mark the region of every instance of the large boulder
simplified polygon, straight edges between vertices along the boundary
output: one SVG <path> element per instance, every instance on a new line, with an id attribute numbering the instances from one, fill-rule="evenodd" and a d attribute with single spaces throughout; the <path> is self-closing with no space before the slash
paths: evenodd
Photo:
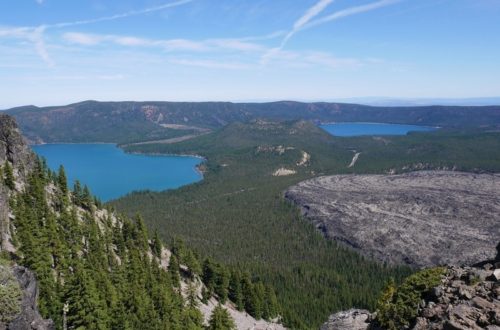
<path id="1" fill-rule="evenodd" d="M 370 325 L 370 321 L 372 320 L 372 316 L 370 312 L 366 310 L 356 309 L 350 309 L 350 310 L 339 312 L 330 316 L 327 322 L 322 325 L 320 329 L 323 330 L 367 330 Z"/>

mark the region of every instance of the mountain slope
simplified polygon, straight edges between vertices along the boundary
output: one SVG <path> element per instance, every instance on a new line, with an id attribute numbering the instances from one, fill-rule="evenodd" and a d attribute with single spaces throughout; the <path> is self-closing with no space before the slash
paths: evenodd
<path id="1" fill-rule="evenodd" d="M 444 127 L 487 127 L 497 129 L 500 125 L 500 106 L 467 107 L 447 106 L 404 107 L 374 107 L 354 104 L 332 103 L 304 103 L 287 101 L 266 103 L 195 102 L 106 102 L 87 101 L 64 106 L 40 108 L 29 106 L 10 109 L 6 112 L 15 117 L 23 131 L 32 143 L 52 142 L 110 142 L 119 143 L 165 139 L 199 132 L 200 128 L 216 129 L 233 122 L 245 122 L 253 119 L 264 118 L 275 120 L 296 120 L 301 119 L 321 122 L 342 121 L 356 121 L 398 123 L 439 126 Z"/>
<path id="2" fill-rule="evenodd" d="M 150 236 L 140 216 L 129 219 L 108 208 L 103 208 L 100 202 L 91 195 L 87 187 L 76 185 L 69 191 L 63 167 L 57 174 L 48 169 L 43 161 L 36 158 L 24 142 L 12 118 L 0 114 L 0 231 L 2 240 L 0 247 L 0 276 L 2 296 L 6 277 L 13 284 L 8 292 L 11 296 L 8 319 L 0 318 L 0 327 L 13 327 L 28 315 L 31 320 L 45 324 L 30 313 L 39 293 L 38 307 L 43 317 L 52 319 L 56 329 L 68 328 L 91 329 L 202 329 L 216 309 L 205 304 L 205 299 L 224 306 L 218 309 L 219 315 L 229 309 L 239 328 L 250 323 L 257 324 L 263 328 L 271 327 L 281 329 L 281 325 L 258 319 L 277 318 L 279 311 L 273 289 L 259 281 L 254 281 L 249 275 L 205 260 L 202 267 L 200 258 L 178 241 L 174 242 L 171 251 L 166 249 L 157 235 Z M 26 296 L 32 297 L 27 303 L 21 302 L 11 272 L 21 273 L 18 279 Z M 37 279 L 23 282 L 23 276 L 33 272 Z M 39 330 L 50 328 L 50 322 L 46 327 L 40 326 Z M 2 305 L 0 309 L 2 315 L 6 306 Z"/>

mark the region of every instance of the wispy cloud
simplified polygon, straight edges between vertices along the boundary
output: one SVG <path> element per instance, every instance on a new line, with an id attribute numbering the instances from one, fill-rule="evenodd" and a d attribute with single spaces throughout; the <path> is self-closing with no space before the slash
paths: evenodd
<path id="1" fill-rule="evenodd" d="M 187 4 L 192 2 L 195 0 L 179 0 L 179 1 L 167 3 L 165 4 L 153 7 L 149 7 L 144 9 L 130 11 L 123 13 L 91 19 L 85 20 L 81 20 L 69 22 L 64 22 L 53 24 L 47 25 L 48 28 L 61 28 L 80 25 L 84 25 L 96 23 L 105 21 L 109 21 L 141 15 L 162 10 L 179 6 Z"/>
<path id="2" fill-rule="evenodd" d="M 28 27 L 0 28 L 0 37 L 5 37 L 23 39 L 32 42 L 37 53 L 44 62 L 51 66 L 55 65 L 48 52 L 45 42 L 44 34 L 47 29 L 52 29 L 63 28 L 73 26 L 91 24 L 106 21 L 110 21 L 150 13 L 187 4 L 192 2 L 195 0 L 180 0 L 178 1 L 166 3 L 162 5 L 136 10 L 130 11 L 123 13 L 91 19 L 42 25 L 35 27 Z M 93 43 L 100 43 L 95 38 L 89 35 L 74 35 L 72 36 L 76 41 L 78 38 L 80 43 L 89 45 Z M 131 39 L 124 39 L 120 41 L 125 44 L 129 44 L 140 41 L 139 39 L 135 40 Z M 36 0 L 37 3 L 42 4 L 45 0 Z"/>
<path id="3" fill-rule="evenodd" d="M 46 28 L 45 26 L 39 26 L 33 30 L 33 33 L 31 33 L 29 38 L 33 43 L 35 47 L 35 49 L 38 55 L 42 58 L 45 63 L 51 67 L 55 65 L 54 61 L 51 58 L 47 50 L 47 49 L 44 38 L 44 32 Z"/>
<path id="4" fill-rule="evenodd" d="M 236 70 L 249 69 L 253 66 L 243 63 L 235 62 L 226 62 L 210 60 L 195 60 L 187 59 L 173 58 L 168 61 L 174 64 L 199 67 L 210 69 L 219 69 Z"/>
<path id="5" fill-rule="evenodd" d="M 382 0 L 380 1 L 374 2 L 364 5 L 356 6 L 341 10 L 327 16 L 315 20 L 303 26 L 302 29 L 307 29 L 346 17 L 374 10 L 394 4 L 403 1 L 401 0 Z"/>
<path id="6" fill-rule="evenodd" d="M 293 28 L 285 37 L 282 42 L 281 47 L 282 48 L 284 47 L 288 40 L 312 19 L 318 15 L 330 5 L 335 0 L 319 0 L 315 5 L 311 7 L 294 23 Z"/>
<path id="7" fill-rule="evenodd" d="M 311 7 L 297 20 L 295 22 L 291 30 L 287 32 L 281 42 L 280 46 L 275 48 L 270 49 L 267 53 L 262 56 L 261 62 L 264 64 L 269 61 L 269 59 L 276 55 L 279 51 L 283 49 L 288 41 L 306 24 L 312 19 L 318 15 L 324 10 L 332 3 L 336 0 L 319 0 L 315 5 Z"/>
<path id="8" fill-rule="evenodd" d="M 208 39 L 199 41 L 195 40 L 181 39 L 174 39 L 160 40 L 141 38 L 130 36 L 104 35 L 75 32 L 69 32 L 62 35 L 64 39 L 68 42 L 85 46 L 93 46 L 105 43 L 109 43 L 121 46 L 132 47 L 156 47 L 161 48 L 166 51 L 198 51 L 196 52 L 206 51 L 229 50 L 245 52 L 262 52 L 267 50 L 262 45 L 245 40 L 255 40 L 255 37 L 236 39 L 228 39 L 224 38 L 218 39 Z"/>
<path id="9" fill-rule="evenodd" d="M 34 47 L 36 52 L 45 63 L 50 66 L 54 66 L 54 62 L 51 59 L 47 51 L 44 38 L 44 32 L 46 28 L 45 26 L 40 26 L 35 28 L 29 27 L 0 27 L 0 37 L 16 39 L 26 40 L 32 43 Z"/>

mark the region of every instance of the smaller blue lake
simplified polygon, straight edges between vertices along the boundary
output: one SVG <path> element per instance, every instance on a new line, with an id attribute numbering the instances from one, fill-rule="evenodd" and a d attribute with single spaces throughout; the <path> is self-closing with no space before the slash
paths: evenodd
<path id="1" fill-rule="evenodd" d="M 172 156 L 159 156 L 128 154 L 121 149 L 111 144 L 49 144 L 45 145 L 32 146 L 35 152 L 46 159 L 49 167 L 56 172 L 61 164 L 65 167 L 68 182 L 71 188 L 76 178 L 83 184 L 88 185 L 92 193 L 104 201 L 114 199 L 136 190 L 148 190 L 159 191 L 175 188 L 201 180 L 202 176 L 196 169 L 197 165 L 201 163 L 201 159 L 194 157 Z"/>
<path id="2" fill-rule="evenodd" d="M 397 124 L 375 123 L 365 123 L 345 122 L 340 123 L 334 123 L 321 125 L 320 127 L 335 136 L 348 137 L 370 135 L 405 135 L 411 132 L 427 132 L 436 130 L 437 128 L 433 127 L 413 125 Z"/>

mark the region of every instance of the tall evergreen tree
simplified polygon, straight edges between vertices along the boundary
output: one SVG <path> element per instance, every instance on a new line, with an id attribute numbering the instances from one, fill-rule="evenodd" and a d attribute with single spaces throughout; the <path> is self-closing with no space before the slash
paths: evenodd
<path id="1" fill-rule="evenodd" d="M 162 247 L 162 243 L 160 238 L 159 237 L 158 232 L 156 229 L 154 232 L 152 250 L 154 254 L 156 257 L 161 258 Z"/>
<path id="2" fill-rule="evenodd" d="M 13 190 L 15 187 L 15 180 L 14 176 L 13 169 L 9 161 L 6 161 L 4 167 L 4 180 L 5 184 L 9 189 Z"/>
<path id="3" fill-rule="evenodd" d="M 229 298 L 236 306 L 237 310 L 241 311 L 244 310 L 243 295 L 242 293 L 241 278 L 239 271 L 232 271 L 231 274 L 229 285 Z"/>
<path id="4" fill-rule="evenodd" d="M 68 184 L 66 175 L 65 170 L 63 165 L 60 165 L 58 172 L 57 179 L 57 181 L 59 188 L 63 194 L 64 195 L 66 195 L 68 191 Z"/>
<path id="5" fill-rule="evenodd" d="M 208 330 L 232 330 L 236 329 L 234 321 L 229 314 L 228 311 L 219 304 L 213 309 L 209 322 Z"/>

